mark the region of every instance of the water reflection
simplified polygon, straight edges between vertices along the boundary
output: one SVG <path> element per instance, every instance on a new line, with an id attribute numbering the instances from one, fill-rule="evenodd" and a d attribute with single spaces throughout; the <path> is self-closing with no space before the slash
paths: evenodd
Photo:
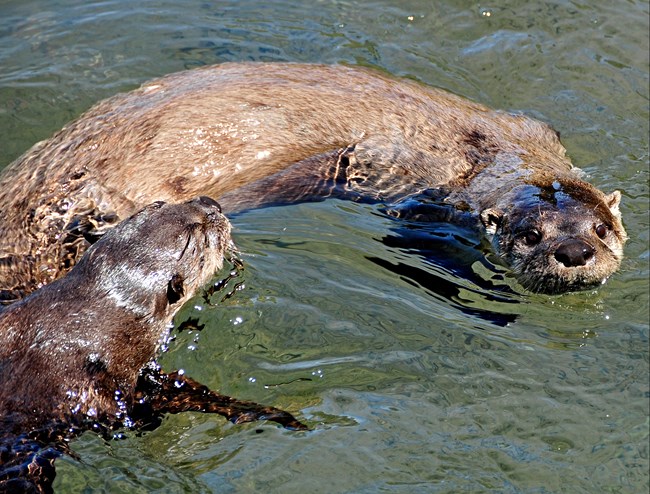
<path id="1" fill-rule="evenodd" d="M 504 326 L 515 321 L 518 315 L 503 304 L 519 304 L 521 301 L 516 293 L 505 281 L 503 269 L 491 264 L 485 254 L 488 247 L 481 242 L 474 231 L 446 223 L 431 221 L 414 221 L 396 218 L 391 231 L 380 240 L 385 246 L 405 254 L 404 259 L 396 261 L 369 255 L 367 259 L 379 266 L 397 275 L 404 281 L 422 289 L 431 295 L 466 314 L 474 316 L 500 326 Z M 476 307 L 478 303 L 490 308 Z M 484 272 L 491 273 L 487 277 Z"/>

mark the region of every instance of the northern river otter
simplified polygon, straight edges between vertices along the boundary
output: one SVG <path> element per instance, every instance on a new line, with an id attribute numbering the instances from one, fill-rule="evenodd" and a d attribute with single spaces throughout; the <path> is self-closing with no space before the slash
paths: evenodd
<path id="1" fill-rule="evenodd" d="M 556 133 L 547 125 L 521 115 L 494 111 L 451 94 L 409 81 L 398 81 L 370 70 L 340 66 L 288 64 L 240 64 L 234 63 L 183 72 L 149 82 L 137 90 L 102 101 L 48 140 L 37 144 L 5 170 L 0 178 L 0 298 L 12 301 L 54 279 L 71 267 L 89 244 L 106 229 L 152 200 L 181 201 L 204 193 L 220 200 L 226 212 L 331 196 L 386 203 L 390 214 L 408 215 L 413 195 L 447 209 L 451 218 L 465 211 L 493 242 L 494 248 L 527 289 L 553 293 L 598 285 L 619 267 L 626 236 L 619 217 L 619 192 L 606 195 L 578 178 Z"/>
<path id="2" fill-rule="evenodd" d="M 154 203 L 118 225 L 92 246 L 68 274 L 0 312 L 0 492 L 50 492 L 54 474 L 53 461 L 65 449 L 66 439 L 85 429 L 109 431 L 113 427 L 150 425 L 161 414 L 191 410 L 218 413 L 237 423 L 260 419 L 272 420 L 290 428 L 303 429 L 303 425 L 286 412 L 221 396 L 179 373 L 163 374 L 153 361 L 156 350 L 165 336 L 174 313 L 222 266 L 224 256 L 231 247 L 230 225 L 215 201 L 205 196 L 186 203 L 174 205 Z"/>

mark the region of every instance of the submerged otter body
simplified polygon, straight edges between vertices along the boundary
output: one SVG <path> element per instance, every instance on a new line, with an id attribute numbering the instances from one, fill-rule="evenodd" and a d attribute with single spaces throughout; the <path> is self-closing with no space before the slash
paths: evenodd
<path id="1" fill-rule="evenodd" d="M 219 395 L 183 375 L 162 373 L 153 361 L 156 351 L 166 334 L 173 315 L 222 265 L 225 253 L 231 248 L 230 225 L 216 202 L 204 196 L 189 202 L 175 205 L 154 203 L 119 224 L 88 250 L 75 267 L 64 277 L 40 289 L 0 313 L 0 492 L 51 492 L 54 458 L 66 450 L 67 439 L 86 429 L 109 430 L 113 427 L 135 427 L 155 423 L 159 414 L 190 410 L 218 413 L 237 423 L 263 418 L 296 428 L 304 427 L 288 413 Z"/>
<path id="2" fill-rule="evenodd" d="M 356 200 L 383 202 L 398 215 L 410 215 L 403 210 L 404 201 L 422 194 L 439 205 L 470 214 L 493 243 L 496 253 L 508 264 L 527 288 L 552 293 L 598 285 L 619 267 L 625 235 L 618 209 L 619 193 L 604 194 L 577 178 L 556 133 L 545 124 L 526 117 L 494 111 L 445 92 L 361 68 L 292 64 L 225 64 L 175 74 L 149 82 L 137 90 L 102 101 L 50 139 L 37 144 L 0 175 L 0 203 L 4 216 L 0 226 L 0 292 L 6 300 L 16 299 L 59 276 L 73 265 L 88 245 L 106 229 L 152 200 L 179 201 L 203 194 L 217 198 L 227 212 L 334 196 Z"/>

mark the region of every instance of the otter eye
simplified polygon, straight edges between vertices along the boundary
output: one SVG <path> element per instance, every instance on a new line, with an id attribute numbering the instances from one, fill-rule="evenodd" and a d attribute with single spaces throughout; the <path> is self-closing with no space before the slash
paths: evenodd
<path id="1" fill-rule="evenodd" d="M 541 240 L 541 234 L 536 230 L 530 230 L 525 233 L 523 237 L 527 245 L 532 246 L 537 245 Z"/>
<path id="2" fill-rule="evenodd" d="M 183 297 L 184 293 L 184 280 L 180 274 L 174 274 L 168 284 L 167 289 L 167 297 L 169 305 L 176 303 Z"/>
<path id="3" fill-rule="evenodd" d="M 597 235 L 600 239 L 604 239 L 607 236 L 608 232 L 608 228 L 603 224 L 598 224 L 600 225 L 596 226 L 595 231 Z"/>

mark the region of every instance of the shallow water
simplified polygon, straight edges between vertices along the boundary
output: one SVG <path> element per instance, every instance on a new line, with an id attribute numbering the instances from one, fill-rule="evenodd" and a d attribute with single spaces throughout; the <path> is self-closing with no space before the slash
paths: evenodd
<path id="1" fill-rule="evenodd" d="M 498 5 L 445 1 L 196 2 L 54 1 L 5 0 L 0 7 L 0 167 L 101 99 L 151 78 L 198 65 L 245 60 L 279 60 L 360 64 L 417 79 L 495 107 L 524 112 L 553 124 L 561 133 L 571 158 L 599 188 L 623 192 L 622 212 L 630 238 L 622 270 L 598 290 L 552 297 L 524 294 L 504 270 L 452 237 L 420 231 L 423 240 L 446 254 L 429 259 L 400 247 L 401 227 L 372 206 L 335 201 L 256 211 L 234 217 L 235 237 L 246 267 L 239 280 L 245 287 L 214 308 L 197 301 L 185 307 L 180 318 L 197 317 L 205 326 L 200 333 L 179 333 L 161 360 L 166 369 L 182 368 L 193 377 L 224 393 L 290 409 L 315 429 L 308 433 L 286 431 L 269 424 L 229 425 L 220 417 L 186 414 L 168 417 L 158 430 L 108 443 L 89 433 L 72 444 L 82 460 L 59 459 L 56 492 L 464 492 L 648 492 L 649 247 L 648 182 L 648 4 L 643 2 L 502 2 Z M 460 250 L 460 256 L 472 259 L 461 269 L 447 258 Z"/>

